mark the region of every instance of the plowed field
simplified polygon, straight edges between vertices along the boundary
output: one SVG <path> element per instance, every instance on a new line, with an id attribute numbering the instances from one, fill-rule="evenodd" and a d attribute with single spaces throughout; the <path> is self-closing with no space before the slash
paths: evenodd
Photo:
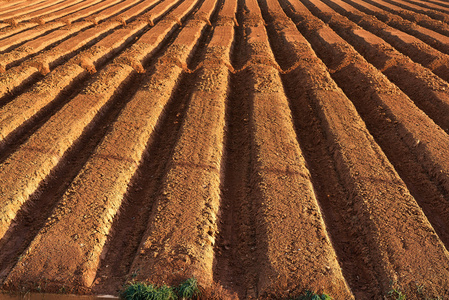
<path id="1" fill-rule="evenodd" d="M 288 299 L 308 290 L 329 294 L 334 299 L 399 299 L 401 293 L 409 299 L 449 299 L 449 40 L 449 3 L 441 0 L 0 0 L 0 284 L 5 291 L 38 291 L 86 294 L 116 294 L 130 280 L 172 285 L 194 276 L 204 289 L 219 291 L 223 299 Z"/>

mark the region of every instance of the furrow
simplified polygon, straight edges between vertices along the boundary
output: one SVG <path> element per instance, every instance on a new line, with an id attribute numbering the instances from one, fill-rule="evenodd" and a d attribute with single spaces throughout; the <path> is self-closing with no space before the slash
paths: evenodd
<path id="1" fill-rule="evenodd" d="M 257 271 L 254 265 L 254 250 L 256 245 L 255 236 L 255 221 L 252 202 L 249 198 L 248 180 L 249 178 L 250 150 L 248 142 L 249 138 L 249 104 L 245 96 L 245 86 L 241 83 L 246 81 L 245 72 L 231 76 L 229 80 L 229 94 L 227 98 L 226 131 L 222 170 L 222 198 L 219 211 L 218 233 L 216 240 L 214 281 L 218 283 L 226 290 L 236 294 L 242 299 L 250 295 L 255 296 L 255 290 L 257 275 Z M 241 54 L 242 36 L 239 32 L 242 28 L 238 28 L 235 37 L 235 49 L 232 54 L 235 63 Z"/>
<path id="2" fill-rule="evenodd" d="M 41 15 L 36 19 L 36 18 L 29 20 L 29 22 L 34 22 L 38 21 L 38 24 L 42 24 L 68 15 L 75 14 L 80 11 L 84 9 L 93 7 L 93 6 L 101 1 L 98 0 L 85 0 L 80 3 L 76 4 L 54 12 Z"/>
<path id="3" fill-rule="evenodd" d="M 2 265 L 2 270 L 0 270 L 0 281 L 2 281 L 16 262 L 18 257 L 26 248 L 39 229 L 43 226 L 45 221 L 51 212 L 53 207 L 62 196 L 69 184 L 75 177 L 82 167 L 95 147 L 98 143 L 99 139 L 103 137 L 108 125 L 115 117 L 127 101 L 120 98 L 127 98 L 126 93 L 132 92 L 138 88 L 139 80 L 132 79 L 133 84 L 118 96 L 114 97 L 114 104 L 102 114 L 99 121 L 93 121 L 94 125 L 88 127 L 96 130 L 89 129 L 87 134 L 83 134 L 80 139 L 72 146 L 53 172 L 50 179 L 45 181 L 43 185 L 20 210 L 16 218 L 15 225 L 10 227 L 7 234 L 0 242 L 0 246 L 3 250 L 0 256 L 0 265 Z M 15 139 L 13 143 L 20 143 L 16 146 L 6 145 L 7 150 L 6 155 L 11 154 L 21 143 L 20 139 Z M 69 287 L 64 287 L 66 292 L 70 292 Z M 117 289 L 109 289 L 108 292 L 112 293 Z M 39 209 L 35 214 L 29 212 L 35 211 L 37 207 Z M 31 130 L 24 129 L 25 132 L 30 132 Z"/>
<path id="4" fill-rule="evenodd" d="M 67 25 L 67 24 L 61 21 L 52 22 L 37 26 L 28 30 L 22 31 L 18 33 L 13 35 L 9 35 L 3 39 L 0 40 L 0 51 L 7 54 L 11 50 L 20 46 L 27 41 L 31 40 L 34 38 L 42 36 L 53 32 L 57 29 Z M 18 51 L 29 50 L 27 51 L 31 51 L 34 49 L 20 49 L 19 47 Z M 20 26 L 20 25 L 14 28 L 18 29 L 20 27 L 28 27 L 26 26 Z M 66 26 L 66 30 L 70 30 L 70 26 Z"/>
<path id="5" fill-rule="evenodd" d="M 106 0 L 101 2 L 90 7 L 88 7 L 80 11 L 76 12 L 64 17 L 59 20 L 55 20 L 52 23 L 60 21 L 62 22 L 60 26 L 68 25 L 77 20 L 81 20 L 83 18 L 105 9 L 106 12 L 107 10 L 106 8 L 111 6 L 120 2 L 127 2 L 120 0 Z M 27 29 L 31 28 L 34 30 L 41 27 L 45 28 L 49 24 L 39 25 L 33 22 L 24 22 L 19 24 L 15 26 L 11 26 L 6 28 L 2 28 L 0 31 L 0 39 L 3 39 L 15 34 L 25 31 Z"/>
<path id="6" fill-rule="evenodd" d="M 58 45 L 40 53 L 26 63 L 31 67 L 38 67 L 42 72 L 49 71 L 49 64 L 57 60 L 62 60 L 70 53 L 78 49 L 109 31 L 121 25 L 125 25 L 131 18 L 134 18 L 144 11 L 154 5 L 158 0 L 146 0 L 121 13 L 97 26 L 83 31 L 83 29 L 92 25 L 90 21 L 82 21 L 52 32 L 52 33 L 30 41 L 11 51 L 0 55 L 0 68 L 8 69 L 12 63 L 17 64 L 17 61 L 23 60 L 33 54 L 35 54 L 54 43 L 63 40 Z M 176 2 L 165 1 L 166 4 L 175 4 Z M 128 5 L 134 4 L 134 1 L 128 1 Z M 103 14 L 99 17 L 108 17 Z M 68 40 L 64 38 L 71 36 Z"/>
<path id="7" fill-rule="evenodd" d="M 144 63 L 159 46 L 160 48 L 162 42 L 167 39 L 179 23 L 175 20 L 170 20 L 170 16 L 177 19 L 185 16 L 193 9 L 195 2 L 192 0 L 184 2 L 174 10 L 170 14 L 164 22 L 160 22 L 143 35 L 134 45 L 123 52 L 102 70 L 86 88 L 59 111 L 23 144 L 18 151 L 9 156 L 2 164 L 0 176 L 4 176 L 0 181 L 5 184 L 8 180 L 13 180 L 12 174 L 20 174 L 16 185 L 4 184 L 2 192 L 3 199 L 0 216 L 2 224 L 0 233 L 2 237 L 20 207 L 36 189 L 40 183 L 57 163 L 64 153 L 79 136 L 95 115 L 108 101 L 115 93 L 114 88 L 119 88 L 130 76 L 134 70 L 132 65 Z M 72 75 L 76 70 L 81 74 L 85 70 L 75 64 L 66 65 Z M 27 101 L 36 104 L 37 95 Z"/>
<path id="8" fill-rule="evenodd" d="M 66 26 L 34 39 L 25 38 L 29 41 L 22 44 L 21 46 L 7 52 L 0 54 L 0 69 L 4 72 L 11 68 L 11 67 L 20 63 L 31 56 L 35 55 L 44 49 L 50 47 L 54 44 L 60 42 L 65 42 L 69 38 L 78 33 L 78 36 L 85 33 L 81 31 L 88 27 L 92 26 L 92 22 L 78 22 L 71 26 Z M 118 21 L 116 22 L 107 22 L 106 26 L 98 26 L 106 29 L 104 31 L 112 29 L 122 24 Z M 85 42 L 89 41 L 88 35 Z M 96 26 L 95 30 L 99 30 Z M 46 51 L 51 51 L 52 49 Z"/>
<path id="9" fill-rule="evenodd" d="M 178 87 L 179 91 L 178 97 L 184 93 L 187 106 L 176 144 L 169 159 L 160 189 L 153 197 L 154 203 L 148 223 L 148 227 L 143 236 L 130 270 L 128 276 L 158 284 L 178 282 L 193 275 L 204 285 L 209 285 L 213 280 L 212 276 L 217 213 L 220 199 L 220 172 L 223 147 L 225 108 L 228 80 L 228 69 L 221 61 L 227 62 L 232 36 L 224 35 L 223 27 L 217 26 L 207 47 L 203 64 L 194 80 Z M 158 77 L 149 83 L 147 91 L 161 99 L 159 93 L 172 90 L 182 70 L 177 63 L 163 64 L 174 60 L 183 64 L 194 49 L 196 41 L 205 26 L 192 19 L 192 22 L 174 43 L 172 48 L 156 67 Z M 205 5 L 203 10 L 196 13 L 198 20 L 203 22 L 209 19 L 216 2 L 211 1 Z M 166 84 L 162 91 L 160 86 L 161 80 Z M 218 16 L 218 20 L 222 15 L 223 9 Z M 194 84 L 193 89 L 188 86 Z"/>
<path id="10" fill-rule="evenodd" d="M 117 295 L 134 282 L 174 288 L 190 277 L 197 279 L 202 299 L 303 299 L 306 292 L 329 295 L 333 299 L 449 299 L 449 44 L 449 4 L 445 0 L 0 0 L 0 293 L 30 292 Z"/>
<path id="11" fill-rule="evenodd" d="M 65 8 L 73 8 L 77 4 L 78 4 L 84 0 L 65 0 L 65 1 L 58 3 L 56 3 L 48 7 L 30 12 L 24 15 L 21 15 L 17 17 L 13 17 L 11 21 L 15 24 L 16 24 L 23 21 L 29 21 L 39 23 L 44 23 L 45 21 L 41 17 L 52 13 Z"/>
<path id="12" fill-rule="evenodd" d="M 71 1 L 69 0 L 57 0 L 53 1 L 49 0 L 46 0 L 32 5 L 15 10 L 11 12 L 3 13 L 0 14 L 0 19 L 5 21 L 34 11 L 40 9 L 48 7 L 65 1 Z"/>
<path id="13" fill-rule="evenodd" d="M 113 98 L 112 103 L 93 119 L 92 124 L 84 131 L 82 135 L 69 149 L 63 156 L 58 164 L 45 181 L 40 184 L 38 191 L 32 194 L 29 199 L 19 210 L 11 226 L 0 241 L 0 282 L 3 282 L 7 275 L 17 262 L 20 255 L 26 250 L 30 243 L 44 225 L 54 208 L 65 192 L 70 184 L 80 171 L 99 143 L 109 129 L 110 125 L 116 118 L 140 83 L 143 75 L 135 74 L 131 80 L 132 84 L 128 85 L 118 94 Z M 72 293 L 77 291 L 72 287 L 64 286 L 63 289 L 66 293 Z"/>
<path id="14" fill-rule="evenodd" d="M 423 110 L 439 125 L 445 130 L 449 131 L 449 84 L 419 64 L 413 62 L 407 57 L 397 51 L 383 40 L 371 33 L 362 29 L 344 17 L 340 16 L 336 12 L 319 0 L 304 0 L 304 2 L 311 11 L 319 17 L 349 43 L 360 53 L 362 53 L 365 59 L 379 69 L 392 82 L 404 91 L 415 103 L 419 108 Z M 449 58 L 447 61 L 449 67 Z"/>
<path id="15" fill-rule="evenodd" d="M 53 6 L 48 8 L 53 10 L 52 12 L 48 11 L 42 13 L 38 16 L 34 16 L 30 14 L 27 14 L 18 18 L 6 20 L 10 23 L 2 24 L 0 25 L 16 26 L 19 22 L 28 21 L 38 23 L 44 23 L 59 17 L 75 12 L 83 8 L 88 7 L 94 4 L 99 2 L 99 0 L 85 0 L 73 5 L 67 5 L 66 2 Z M 58 8 L 60 6 L 69 6 L 62 9 Z M 3 11 L 4 13 L 7 11 Z"/>
<path id="16" fill-rule="evenodd" d="M 435 10 L 438 10 L 444 13 L 449 13 L 449 5 L 447 2 L 441 1 L 420 1 L 416 0 L 412 1 L 413 0 L 408 0 L 407 2 L 411 3 L 427 8 Z"/>
<path id="17" fill-rule="evenodd" d="M 422 22 L 426 22 L 426 20 L 430 17 L 436 20 L 443 21 L 441 22 L 449 23 L 449 15 L 441 12 L 434 9 L 428 8 L 423 8 L 423 7 L 406 1 L 398 0 L 385 0 L 389 3 L 395 5 L 397 10 L 405 9 L 407 10 L 411 10 L 417 13 L 412 15 L 417 17 L 416 19 Z M 407 16 L 407 11 L 405 11 L 403 17 L 406 18 Z M 412 18 L 414 16 L 409 16 Z"/>
<path id="18" fill-rule="evenodd" d="M 218 215 L 217 232 L 215 240 L 215 252 L 213 274 L 213 280 L 227 291 L 243 299 L 247 291 L 247 286 L 255 286 L 256 271 L 252 267 L 252 254 L 251 247 L 255 247 L 255 242 L 252 228 L 254 228 L 254 220 L 248 195 L 247 185 L 249 165 L 249 145 L 248 115 L 249 109 L 247 103 L 244 99 L 244 88 L 242 84 L 245 73 L 229 75 L 228 82 L 228 95 L 222 101 L 226 103 L 225 124 L 226 122 L 221 169 L 221 200 Z M 237 25 L 236 16 L 239 1 L 225 1 L 219 16 L 214 32 L 213 41 L 225 49 L 221 58 L 230 65 L 241 65 L 241 48 L 243 40 L 243 27 L 233 29 Z M 220 36 L 222 41 L 218 42 Z"/>
<path id="19" fill-rule="evenodd" d="M 255 243 L 247 245 L 250 257 L 242 259 L 242 263 L 249 268 L 248 272 L 251 277 L 244 284 L 244 297 L 270 298 L 274 297 L 297 296 L 306 289 L 310 289 L 338 295 L 346 299 L 353 298 L 343 277 L 325 229 L 324 223 L 314 194 L 309 174 L 294 131 L 288 104 L 277 69 L 273 67 L 275 63 L 268 40 L 260 10 L 256 1 L 244 1 L 243 6 L 243 16 L 242 20 L 243 32 L 242 58 L 246 63 L 246 84 L 240 82 L 245 92 L 240 96 L 249 113 L 247 124 L 249 143 L 247 150 L 250 157 L 247 174 L 242 171 L 246 184 L 242 188 L 249 202 L 242 204 L 242 211 L 251 214 L 243 220 L 241 228 L 243 237 L 249 236 L 249 241 L 241 240 L 236 243 Z M 245 246 L 238 244 L 235 251 L 239 254 L 245 254 Z M 283 286 L 289 286 L 287 291 Z M 245 229 L 245 225 L 252 226 Z"/>
<path id="20" fill-rule="evenodd" d="M 372 164 L 369 158 L 355 153 L 365 153 L 366 149 L 357 151 L 348 148 L 343 159 L 347 160 L 354 155 L 354 163 L 343 163 L 352 173 L 344 179 L 353 194 L 353 209 L 358 222 L 367 222 L 368 226 L 359 225 L 358 230 L 372 232 L 366 235 L 368 239 L 368 250 L 372 257 L 381 286 L 384 295 L 396 285 L 408 295 L 417 295 L 417 285 L 423 284 L 429 290 L 429 294 L 447 295 L 448 291 L 447 273 L 448 253 L 421 209 L 410 194 L 401 179 L 385 157 L 379 147 L 372 141 L 373 149 L 379 149 L 371 157 L 382 159 L 382 163 Z M 333 78 L 340 86 L 355 106 L 375 138 L 379 138 L 379 129 L 386 130 L 382 123 L 375 123 L 372 116 L 388 119 L 394 132 L 381 132 L 396 138 L 390 144 L 405 144 L 414 160 L 420 162 L 430 178 L 439 177 L 438 184 L 444 189 L 444 154 L 447 143 L 448 136 L 420 111 L 399 89 L 389 82 L 372 66 L 367 63 L 355 50 L 323 23 L 310 14 L 304 6 L 297 1 L 284 1 L 284 7 L 298 24 L 300 29 L 330 70 Z M 375 173 L 369 177 L 365 175 L 370 170 Z M 387 145 L 379 141 L 384 150 Z M 336 149 L 345 150 L 340 144 Z M 428 216 L 434 221 L 439 217 Z M 438 203 L 444 199 L 432 199 Z M 343 132 L 350 129 L 342 127 Z"/>
<path id="21" fill-rule="evenodd" d="M 27 18 L 26 20 L 22 20 L 20 24 L 27 23 L 25 27 L 27 28 L 35 26 L 40 24 L 44 24 L 48 22 L 65 16 L 70 14 L 74 14 L 83 9 L 91 7 L 102 0 L 85 0 L 76 4 L 54 12 L 50 13 L 43 14 L 38 17 L 32 18 Z M 13 19 L 15 20 L 10 20 L 10 23 L 6 23 L 0 24 L 0 28 L 9 27 L 9 29 L 20 27 L 18 19 Z"/>
<path id="22" fill-rule="evenodd" d="M 127 0 L 106 10 L 93 15 L 86 21 L 79 22 L 72 24 L 67 24 L 67 21 L 60 20 L 42 25 L 30 30 L 22 32 L 0 41 L 0 51 L 9 49 L 14 45 L 27 41 L 33 42 L 31 39 L 42 36 L 42 39 L 46 39 L 46 36 L 50 36 L 50 42 L 52 38 L 58 40 L 58 36 L 65 31 L 71 33 L 75 32 L 82 28 L 98 23 L 98 21 L 110 17 L 128 7 L 137 3 L 142 0 Z M 29 52 L 33 53 L 36 52 L 33 47 L 41 44 L 35 43 L 27 47 L 27 44 L 23 45 L 17 49 L 17 52 Z M 63 27 L 59 33 L 59 35 L 54 33 L 56 28 L 57 29 Z M 123 24 L 123 21 L 117 20 L 118 21 Z"/>
<path id="23" fill-rule="evenodd" d="M 422 26 L 447 36 L 449 35 L 449 26 L 446 21 L 449 21 L 449 15 L 439 13 L 438 16 L 444 20 L 440 20 L 442 21 L 435 20 L 431 18 L 426 14 L 417 13 L 400 7 L 394 4 L 390 3 L 390 1 L 385 1 L 379 0 L 375 2 L 370 0 L 365 1 L 377 6 L 386 11 L 399 16 L 405 19 Z"/>
<path id="24" fill-rule="evenodd" d="M 63 26 L 68 25 L 64 22 L 60 21 L 56 20 L 58 21 L 51 22 L 41 25 L 35 26 L 36 24 L 32 23 L 28 23 L 20 24 L 11 28 L 11 30 L 6 30 L 0 33 L 0 52 L 4 53 L 11 49 L 30 39 L 43 35 Z M 31 29 L 27 30 L 25 29 L 31 28 Z"/>
<path id="25" fill-rule="evenodd" d="M 414 23 L 403 19 L 401 17 L 385 11 L 375 6 L 370 4 L 363 1 L 343 0 L 346 2 L 366 13 L 370 15 L 374 15 L 380 20 L 391 26 L 416 37 L 438 50 L 444 53 L 449 54 L 449 36 L 443 35 L 439 33 L 429 29 L 425 28 Z"/>
<path id="26" fill-rule="evenodd" d="M 316 57 L 305 40 L 296 33 L 290 39 L 292 28 L 283 28 L 285 23 L 272 25 L 277 32 L 275 39 L 277 44 L 275 52 L 281 64 L 288 68 L 290 58 L 300 58 L 302 62 L 299 67 L 287 75 L 283 75 L 283 81 L 293 114 L 293 118 L 299 141 L 310 171 L 317 199 L 320 205 L 331 241 L 341 267 L 343 275 L 356 299 L 381 299 L 383 295 L 379 279 L 375 270 L 378 263 L 372 260 L 364 233 L 360 231 L 360 221 L 354 217 L 354 209 L 351 202 L 354 194 L 344 185 L 345 171 L 335 160 L 335 155 L 332 150 L 336 148 L 336 141 L 331 140 L 332 131 L 336 131 L 335 126 L 326 126 L 326 121 L 331 113 L 339 113 L 342 117 L 344 126 L 348 126 L 349 120 L 344 118 L 343 111 L 331 108 L 337 104 L 354 115 L 353 109 L 347 102 L 346 96 L 338 88 L 329 86 L 335 85 L 321 62 Z M 330 294 L 335 299 L 346 299 L 346 297 Z M 356 127 L 363 131 L 367 131 L 359 123 Z M 331 107 L 329 112 L 323 111 L 325 107 Z M 366 142 L 367 138 L 362 138 L 363 146 Z M 340 99 L 336 103 L 333 99 Z M 312 69 L 315 75 L 311 76 Z M 355 126 L 351 123 L 350 127 Z"/>
<path id="27" fill-rule="evenodd" d="M 46 2 L 46 0 L 39 0 L 35 1 L 24 1 L 20 2 L 8 1 L 2 1 L 2 14 L 6 14 L 21 9 L 25 9 L 28 7 Z M 0 23 L 4 23 L 4 19 L 2 19 L 1 21 L 0 19 Z"/>
<path id="28" fill-rule="evenodd" d="M 94 293 L 113 293 L 120 289 L 129 278 L 128 274 L 142 237 L 146 229 L 149 216 L 153 207 L 155 194 L 159 191 L 165 172 L 166 166 L 176 141 L 185 111 L 187 98 L 180 89 L 173 92 L 165 107 L 160 106 L 149 109 L 147 106 L 143 112 L 151 112 L 156 114 L 160 111 L 159 118 L 156 123 L 157 116 L 152 115 L 147 118 L 156 125 L 146 134 L 149 138 L 137 170 L 128 184 L 128 189 L 122 200 L 122 204 L 114 219 L 102 253 L 100 263 L 92 289 Z M 191 75 L 180 79 L 178 85 L 183 86 L 190 79 Z M 145 100 L 139 96 L 142 106 Z M 142 116 L 139 112 L 139 121 Z M 137 95 L 143 95 L 139 91 Z M 151 105 L 155 102 L 147 102 Z M 156 102 L 160 100 L 152 99 Z"/>
<path id="29" fill-rule="evenodd" d="M 33 288 L 31 283 L 46 281 L 48 290 L 57 289 L 64 286 L 89 288 L 92 284 L 96 274 L 103 248 L 114 217 L 120 206 L 128 184 L 137 168 L 146 145 L 145 136 L 154 128 L 154 124 L 142 127 L 149 119 L 138 116 L 142 112 L 134 99 L 139 96 L 139 91 L 127 105 L 114 124 L 111 131 L 101 143 L 65 193 L 46 223 L 24 253 L 5 281 L 5 287 L 29 286 Z M 31 144 L 42 134 L 41 141 L 45 139 L 45 145 L 58 145 L 45 153 L 54 154 L 64 153 L 67 147 L 67 140 L 76 140 L 95 114 L 124 83 L 133 72 L 133 68 L 126 64 L 130 59 L 125 51 L 102 71 L 94 82 L 72 100 L 20 148 L 26 150 L 41 149 L 44 145 Z M 167 17 L 164 26 L 159 23 L 139 39 L 134 45 L 141 47 L 141 52 L 134 59 L 150 55 L 147 51 L 153 52 L 167 34 L 166 29 L 170 32 L 177 21 L 170 20 L 170 16 L 176 20 L 183 19 L 196 5 L 195 1 L 185 1 Z M 55 238 L 61 242 L 49 252 L 43 251 Z M 183 32 L 190 37 L 192 27 L 188 26 Z M 36 177 L 45 177 L 44 171 L 42 167 Z M 153 109 L 140 99 L 142 108 Z M 18 205 L 20 200 L 8 201 L 11 206 Z M 142 140 L 136 138 L 132 133 L 141 134 Z M 151 45 L 145 38 L 150 36 L 153 41 Z M 128 135 L 121 130 L 126 128 L 131 131 Z M 68 121 L 66 113 L 73 117 Z M 131 144 L 119 142 L 127 140 Z M 11 155 L 12 159 L 19 151 Z M 173 48 L 177 49 L 175 40 Z M 37 267 L 29 269 L 33 264 Z M 51 164 L 47 158 L 46 163 Z M 69 255 L 70 259 L 63 257 Z"/>
<path id="30" fill-rule="evenodd" d="M 95 72 L 95 66 L 103 63 L 130 43 L 148 27 L 149 18 L 159 18 L 163 12 L 173 6 L 168 2 L 156 7 L 145 14 L 143 18 L 135 21 L 107 36 L 91 47 L 75 56 L 68 62 L 58 67 L 47 75 L 45 79 L 35 84 L 31 90 L 20 95 L 0 108 L 0 135 L 3 140 L 49 104 L 74 81 L 83 79 L 88 76 L 86 69 L 90 72 Z M 126 54 L 122 55 L 123 61 L 142 71 L 140 60 L 144 60 L 146 55 L 150 53 L 155 43 L 160 42 L 161 38 L 179 24 L 177 20 L 164 20 L 159 27 L 159 23 L 155 27 L 160 28 L 161 36 L 155 35 L 145 35 L 141 37 L 141 43 L 135 46 L 130 46 L 125 50 Z M 4 80 L 5 84 L 4 93 L 17 87 L 24 81 L 28 81 L 37 70 L 36 66 L 21 66 L 14 68 L 14 72 L 5 72 Z M 148 38 L 153 39 L 149 41 L 150 49 L 146 52 L 146 48 L 139 45 L 144 44 Z M 177 8 L 184 9 L 184 5 Z"/>
<path id="31" fill-rule="evenodd" d="M 276 1 L 260 1 L 265 20 L 269 24 L 268 31 L 271 43 L 277 60 L 284 70 L 291 68 L 294 61 L 296 68 L 281 77 L 289 100 L 297 135 L 310 170 L 317 198 L 323 213 L 331 240 L 342 268 L 343 274 L 357 299 L 382 298 L 379 279 L 376 275 L 376 264 L 372 260 L 372 256 L 368 251 L 368 242 L 363 233 L 357 230 L 357 222 L 353 217 L 354 209 L 350 199 L 355 197 L 345 181 L 350 175 L 345 167 L 349 163 L 336 158 L 343 153 L 343 149 L 354 148 L 355 145 L 371 152 L 378 152 L 355 108 L 331 78 L 323 62 L 318 59 L 307 40 L 300 34 L 295 25 L 284 13 Z M 372 164 L 383 163 L 377 159 L 375 154 L 371 154 L 374 158 Z M 336 299 L 346 299 L 338 295 L 330 295 Z M 341 128 L 348 128 L 344 132 Z"/>
<path id="32" fill-rule="evenodd" d="M 325 3 L 339 13 L 357 24 L 366 30 L 375 34 L 384 40 L 389 43 L 399 51 L 413 60 L 427 68 L 444 80 L 449 82 L 449 56 L 436 50 L 417 38 L 400 31 L 385 24 L 374 17 L 366 15 L 355 8 L 340 0 L 324 0 Z M 385 48 L 390 50 L 390 47 Z"/>
<path id="33" fill-rule="evenodd" d="M 13 10 L 15 10 L 20 7 L 25 7 L 26 4 L 23 4 L 23 2 L 28 2 L 28 5 L 31 5 L 31 3 L 29 3 L 29 1 L 23 0 L 19 1 L 1 1 L 2 9 L 3 13 L 9 12 Z M 37 1 L 33 3 L 35 4 L 39 2 L 40 1 Z"/>
<path id="34" fill-rule="evenodd" d="M 226 92 L 224 84 L 220 84 L 218 90 L 215 82 L 227 73 L 226 66 L 216 67 L 217 60 L 223 55 L 220 46 L 225 35 L 224 31 L 216 28 L 212 41 L 207 49 L 206 59 L 202 62 L 203 68 L 199 75 L 201 79 L 197 82 L 192 81 L 198 76 L 193 74 L 178 75 L 180 70 L 165 63 L 157 65 L 144 93 L 138 93 L 140 104 L 132 108 L 132 112 L 140 118 L 152 118 L 160 116 L 156 127 L 159 127 L 160 133 L 152 133 L 153 137 L 147 147 L 148 151 L 147 155 L 137 172 L 138 176 L 130 184 L 131 191 L 127 193 L 117 218 L 114 222 L 103 252 L 104 258 L 97 273 L 97 280 L 93 290 L 105 292 L 114 287 L 119 287 L 125 282 L 125 278 L 132 279 L 137 273 L 131 272 L 130 268 L 144 234 L 152 208 L 165 178 L 167 164 L 174 160 L 171 156 L 174 148 L 179 149 L 184 142 L 176 141 L 192 134 L 195 143 L 200 143 L 206 145 L 193 151 L 199 155 L 189 152 L 189 159 L 185 158 L 185 164 L 180 162 L 180 167 L 187 171 L 194 181 L 198 179 L 197 173 L 216 173 L 215 169 L 205 171 L 200 169 L 208 168 L 210 161 L 203 161 L 203 156 L 210 157 L 210 153 L 216 154 L 222 144 L 212 141 L 213 147 L 205 142 L 215 135 L 210 132 L 221 131 L 215 127 L 223 127 L 223 123 L 214 123 L 222 118 L 224 102 L 223 96 Z M 192 35 L 192 30 L 198 25 L 207 21 L 215 5 L 213 1 L 208 1 L 185 26 L 193 28 L 182 32 L 172 48 L 159 60 L 168 62 L 176 57 L 176 49 L 180 46 L 184 48 L 185 38 Z M 190 182 L 189 191 L 182 199 L 188 198 L 193 202 L 202 202 L 197 194 L 204 187 L 198 187 Z M 196 44 L 202 45 L 210 30 L 206 27 L 207 31 Z M 198 91 L 189 92 L 189 86 L 196 84 Z M 183 186 L 186 179 L 182 177 L 176 183 Z M 189 211 L 183 201 L 183 209 L 187 215 Z M 219 193 L 215 189 L 213 201 Z M 194 135 L 193 131 L 206 132 Z M 124 246 L 123 239 L 130 240 Z M 194 56 L 198 57 L 197 53 L 205 50 L 199 49 Z M 145 97 L 155 94 L 147 101 Z M 221 159 L 219 155 L 211 160 Z M 148 105 L 152 108 L 140 108 Z M 217 17 L 215 13 L 211 21 Z M 164 87 L 159 85 L 164 82 Z M 202 117 L 198 118 L 198 112 Z M 138 274 L 146 272 L 142 270 Z M 177 161 L 182 160 L 179 156 Z M 174 78 L 169 80 L 165 78 Z"/>
<path id="35" fill-rule="evenodd" d="M 60 19 L 62 21 L 67 24 L 71 24 L 76 21 L 80 21 L 83 18 L 95 24 L 95 25 L 99 23 L 103 20 L 115 15 L 131 7 L 135 2 L 130 0 L 126 1 L 107 0 L 93 6 L 71 14 L 67 16 Z"/>

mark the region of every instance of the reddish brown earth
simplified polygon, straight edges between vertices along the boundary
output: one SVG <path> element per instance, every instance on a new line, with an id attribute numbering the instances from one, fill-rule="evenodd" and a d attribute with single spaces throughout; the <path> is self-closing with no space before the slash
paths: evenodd
<path id="1" fill-rule="evenodd" d="M 309 290 L 328 294 L 335 299 L 397 299 L 394 289 L 410 299 L 449 299 L 449 22 L 449 4 L 441 0 L 89 0 L 32 1 L 0 0 L 0 282 L 3 290 L 61 292 L 84 294 L 117 294 L 126 282 L 133 280 L 172 285 L 194 276 L 208 295 L 223 299 L 289 299 Z"/>

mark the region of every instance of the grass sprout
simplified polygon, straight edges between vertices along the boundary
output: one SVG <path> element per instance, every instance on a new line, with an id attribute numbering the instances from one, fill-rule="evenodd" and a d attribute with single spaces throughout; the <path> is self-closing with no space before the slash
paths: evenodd
<path id="1" fill-rule="evenodd" d="M 392 290 L 388 292 L 388 296 L 389 295 L 395 298 L 395 300 L 404 300 L 406 299 L 406 295 L 402 293 L 399 289 L 393 288 Z"/>
<path id="2" fill-rule="evenodd" d="M 189 278 L 183 282 L 177 287 L 175 288 L 167 286 L 157 287 L 151 284 L 147 284 L 140 282 L 134 282 L 127 285 L 124 290 L 121 294 L 121 297 L 126 300 L 179 300 L 196 299 L 200 296 L 200 291 L 197 282 L 196 278 Z"/>
<path id="3" fill-rule="evenodd" d="M 304 294 L 294 299 L 295 300 L 331 300 L 331 298 L 330 296 L 326 294 L 322 294 L 320 295 L 311 291 L 306 291 Z"/>
<path id="4" fill-rule="evenodd" d="M 183 282 L 178 286 L 177 291 L 178 296 L 182 299 L 192 299 L 199 296 L 200 292 L 197 282 L 198 281 L 194 278 L 189 278 Z"/>
<path id="5" fill-rule="evenodd" d="M 121 295 L 123 299 L 130 300 L 175 300 L 178 298 L 172 288 L 165 286 L 158 288 L 150 284 L 140 283 L 133 283 L 128 285 Z"/>

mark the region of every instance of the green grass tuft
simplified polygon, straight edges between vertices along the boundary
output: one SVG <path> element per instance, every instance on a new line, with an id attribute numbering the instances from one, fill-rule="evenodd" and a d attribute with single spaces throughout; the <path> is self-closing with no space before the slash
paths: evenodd
<path id="1" fill-rule="evenodd" d="M 197 299 L 200 294 L 200 291 L 197 282 L 196 278 L 190 278 L 180 284 L 177 288 L 168 287 L 168 286 L 157 287 L 151 284 L 147 284 L 138 282 L 128 284 L 124 291 L 122 292 L 121 297 L 126 300 L 176 300 L 180 299 L 184 300 L 191 299 Z"/>
<path id="2" fill-rule="evenodd" d="M 305 294 L 302 295 L 294 299 L 297 300 L 331 300 L 331 297 L 325 294 L 322 294 L 320 295 L 311 291 L 306 291 Z"/>
<path id="3" fill-rule="evenodd" d="M 406 299 L 406 295 L 399 290 L 400 289 L 393 288 L 392 290 L 388 292 L 388 296 L 389 295 L 393 297 L 395 297 L 395 300 L 404 300 Z"/>
<path id="4" fill-rule="evenodd" d="M 175 300 L 178 298 L 172 288 L 165 286 L 158 288 L 150 284 L 149 285 L 142 283 L 133 283 L 128 286 L 121 295 L 123 299 L 130 300 Z"/>
<path id="5" fill-rule="evenodd" d="M 177 297 L 173 288 L 165 286 L 163 286 L 158 289 L 158 298 L 153 299 L 156 300 L 175 300 L 179 297 Z"/>
<path id="6" fill-rule="evenodd" d="M 192 299 L 195 297 L 199 296 L 200 292 L 197 282 L 198 281 L 194 278 L 189 278 L 183 282 L 178 286 L 177 291 L 178 296 L 182 299 Z"/>

